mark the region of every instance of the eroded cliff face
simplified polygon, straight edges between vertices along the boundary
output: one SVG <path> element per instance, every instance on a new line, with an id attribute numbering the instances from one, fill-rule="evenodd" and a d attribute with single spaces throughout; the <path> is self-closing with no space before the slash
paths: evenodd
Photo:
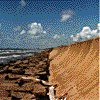
<path id="1" fill-rule="evenodd" d="M 0 65 L 0 100 L 42 100 L 49 100 L 49 97 L 47 96 L 48 90 L 49 85 L 47 81 L 48 81 L 49 70 L 48 69 L 49 65 L 48 56 L 52 49 L 46 49 L 46 50 L 39 53 L 33 56 L 31 56 L 27 58 L 20 60 L 19 60 L 15 62 L 11 62 L 7 64 L 3 65 Z"/>
<path id="2" fill-rule="evenodd" d="M 55 89 L 55 97 L 59 98 L 64 97 L 68 98 L 66 99 L 69 100 L 84 100 L 82 99 L 91 100 L 98 100 L 99 98 L 99 92 L 98 94 L 99 86 L 99 38 L 94 38 L 96 39 L 93 39 L 76 43 L 65 46 L 55 48 L 50 52 L 49 57 L 50 63 L 49 72 L 50 70 L 49 82 L 52 84 L 57 84 L 57 86 Z"/>

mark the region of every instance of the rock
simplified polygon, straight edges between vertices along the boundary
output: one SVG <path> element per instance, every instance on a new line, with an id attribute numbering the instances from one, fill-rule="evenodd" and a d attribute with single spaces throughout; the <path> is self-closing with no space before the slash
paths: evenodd
<path id="1" fill-rule="evenodd" d="M 7 69 L 10 70 L 15 69 L 14 66 L 11 66 Z"/>
<path id="2" fill-rule="evenodd" d="M 14 90 L 14 92 L 20 92 L 33 94 L 32 90 L 33 92 L 33 89 L 29 90 L 28 91 L 25 87 L 24 91 L 23 89 L 21 90 L 22 89 Z"/>
<path id="3" fill-rule="evenodd" d="M 28 67 L 35 67 L 37 65 L 34 63 L 29 63 Z"/>
<path id="4" fill-rule="evenodd" d="M 47 58 L 46 58 L 42 61 L 47 61 L 49 59 Z"/>
<path id="5" fill-rule="evenodd" d="M 6 97 L 9 95 L 9 92 L 5 90 L 0 90 L 0 97 Z M 0 98 L 0 100 L 4 100 L 6 99 L 2 99 Z"/>
<path id="6" fill-rule="evenodd" d="M 23 84 L 31 81 L 36 82 L 40 82 L 40 79 L 38 79 L 31 77 L 21 77 L 21 79 L 19 79 L 17 83 L 20 85 L 18 86 L 22 86 Z"/>
<path id="7" fill-rule="evenodd" d="M 20 60 L 18 60 L 15 64 L 14 62 L 15 65 L 20 64 L 23 62 Z"/>
<path id="8" fill-rule="evenodd" d="M 14 66 L 14 63 L 10 63 L 10 66 Z"/>
<path id="9" fill-rule="evenodd" d="M 32 75 L 32 70 L 30 69 L 25 69 L 25 74 Z"/>
<path id="10" fill-rule="evenodd" d="M 44 86 L 40 84 L 34 84 L 34 90 L 31 92 L 33 92 L 35 96 L 46 96 L 47 92 L 47 87 Z"/>
<path id="11" fill-rule="evenodd" d="M 43 80 L 42 80 L 41 81 L 44 86 L 50 86 L 53 85 L 48 82 Z"/>
<path id="12" fill-rule="evenodd" d="M 21 77 L 17 77 L 6 75 L 5 78 L 5 80 L 16 80 L 20 78 Z"/>
<path id="13" fill-rule="evenodd" d="M 48 55 L 44 52 L 41 53 L 43 54 L 40 53 L 36 55 L 36 58 L 35 56 L 29 57 L 27 59 L 15 61 L 10 63 L 6 65 L 3 65 L 7 67 L 5 67 L 0 71 L 1 75 L 0 78 L 1 82 L 0 86 L 0 90 L 2 90 L 4 94 L 2 94 L 2 91 L 0 94 L 4 95 L 0 97 L 6 96 L 5 97 L 9 96 L 10 98 L 12 95 L 12 100 L 19 98 L 19 99 L 26 100 L 32 100 L 32 99 L 36 100 L 40 99 L 41 100 L 40 96 L 41 97 L 45 97 L 47 93 L 47 89 L 49 86 L 48 84 L 42 83 L 44 82 L 40 78 L 40 76 L 47 77 L 47 73 L 45 69 L 47 68 L 46 61 L 47 63 L 47 58 L 44 57 Z M 46 99 L 44 98 L 43 98 L 44 100 Z M 1 98 L 0 100 L 2 100 Z M 42 61 L 43 60 L 45 61 Z M 39 67 L 36 67 L 37 66 Z"/>
<path id="14" fill-rule="evenodd" d="M 27 64 L 30 62 L 28 60 L 24 60 L 23 62 L 22 60 L 22 63 Z"/>
<path id="15" fill-rule="evenodd" d="M 48 73 L 46 72 L 40 72 L 35 75 L 46 75 Z"/>
<path id="16" fill-rule="evenodd" d="M 40 61 L 39 64 L 40 65 L 44 65 L 47 64 L 43 61 Z"/>
<path id="17" fill-rule="evenodd" d="M 30 77 L 22 77 L 20 78 L 24 81 L 30 81 L 31 80 L 36 82 L 40 82 L 40 79 L 37 79 L 33 77 L 29 76 Z"/>
<path id="18" fill-rule="evenodd" d="M 28 100 L 36 98 L 35 97 L 35 95 L 33 94 L 27 94 L 20 100 Z"/>
<path id="19" fill-rule="evenodd" d="M 37 67 L 35 68 L 46 68 L 48 66 L 45 64 L 40 64 L 35 66 Z"/>
<path id="20" fill-rule="evenodd" d="M 11 97 L 0 97 L 0 100 L 11 100 Z"/>
<path id="21" fill-rule="evenodd" d="M 57 100 L 55 99 L 54 90 L 54 86 L 50 86 L 49 89 L 49 93 L 48 93 L 50 100 Z"/>
<path id="22" fill-rule="evenodd" d="M 22 98 L 22 100 L 29 100 L 36 97 L 34 96 L 36 95 L 28 93 L 26 92 L 27 93 L 23 92 L 18 92 L 12 91 L 11 94 L 11 96 L 18 98 Z"/>
<path id="23" fill-rule="evenodd" d="M 5 83 L 1 83 L 0 86 L 0 91 L 3 90 L 3 91 L 6 90 L 14 90 L 19 89 L 18 86 L 19 88 L 18 84 L 16 84 L 13 82 L 10 83 L 9 81 Z M 5 95 L 5 97 L 6 97 L 6 96 Z"/>
<path id="24" fill-rule="evenodd" d="M 31 69 L 33 76 L 35 73 L 35 75 L 41 71 L 45 71 L 44 70 L 43 68 L 31 67 L 30 66 L 30 71 Z"/>
<path id="25" fill-rule="evenodd" d="M 26 71 L 21 68 L 17 68 L 15 69 L 12 68 L 7 71 L 8 73 L 19 74 L 24 74 L 25 72 Z"/>
<path id="26" fill-rule="evenodd" d="M 10 66 L 5 66 L 1 71 L 0 69 L 0 74 L 2 74 L 6 72 L 7 72 L 7 71 L 9 67 Z"/>
<path id="27" fill-rule="evenodd" d="M 26 69 L 28 66 L 28 64 L 20 64 L 20 66 L 19 64 L 20 68 Z"/>

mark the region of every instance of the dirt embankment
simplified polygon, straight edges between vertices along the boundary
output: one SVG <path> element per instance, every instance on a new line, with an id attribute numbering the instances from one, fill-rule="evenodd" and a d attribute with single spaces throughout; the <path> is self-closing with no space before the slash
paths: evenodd
<path id="1" fill-rule="evenodd" d="M 98 94 L 99 86 L 99 38 L 94 38 L 96 39 L 93 39 L 76 43 L 65 46 L 58 47 L 53 49 L 50 53 L 49 56 L 50 63 L 49 72 L 50 70 L 49 82 L 52 84 L 57 84 L 57 86 L 55 89 L 55 97 L 59 98 L 66 97 L 67 99 L 68 100 L 98 100 L 99 98 L 99 92 Z"/>
<path id="2" fill-rule="evenodd" d="M 8 64 L 4 65 L 0 65 L 1 66 L 0 69 L 0 100 L 31 100 L 48 100 L 47 91 L 48 93 L 48 81 L 49 69 L 49 62 L 48 58 L 49 52 L 53 49 L 46 49 L 46 50 L 41 52 L 41 53 L 34 55 L 36 56 L 29 57 L 25 59 L 16 61 L 17 62 L 11 62 Z"/>

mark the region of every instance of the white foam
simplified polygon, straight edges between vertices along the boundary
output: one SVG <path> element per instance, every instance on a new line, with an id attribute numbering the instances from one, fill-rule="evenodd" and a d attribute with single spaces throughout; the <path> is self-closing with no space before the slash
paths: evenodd
<path id="1" fill-rule="evenodd" d="M 1 56 L 0 59 L 8 58 L 17 57 L 22 56 L 20 55 L 12 55 L 10 56 Z"/>
<path id="2" fill-rule="evenodd" d="M 12 55 L 12 57 L 18 57 L 22 55 L 20 55 Z"/>
<path id="3" fill-rule="evenodd" d="M 0 54 L 7 54 L 11 52 L 3 52 L 1 53 Z"/>

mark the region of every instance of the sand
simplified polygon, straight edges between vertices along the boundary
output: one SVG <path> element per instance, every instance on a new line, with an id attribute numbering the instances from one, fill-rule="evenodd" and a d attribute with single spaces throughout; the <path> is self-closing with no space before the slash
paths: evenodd
<path id="1" fill-rule="evenodd" d="M 68 100 L 98 100 L 99 98 L 98 89 L 99 91 L 98 85 L 99 87 L 99 38 L 94 38 L 96 39 L 93 39 L 76 43 L 65 46 L 58 47 L 53 49 L 50 53 L 49 56 L 50 63 L 49 72 L 50 70 L 49 82 L 52 84 L 57 84 L 57 86 L 55 89 L 55 97 L 57 98 L 61 98 L 66 97 L 67 99 Z"/>

